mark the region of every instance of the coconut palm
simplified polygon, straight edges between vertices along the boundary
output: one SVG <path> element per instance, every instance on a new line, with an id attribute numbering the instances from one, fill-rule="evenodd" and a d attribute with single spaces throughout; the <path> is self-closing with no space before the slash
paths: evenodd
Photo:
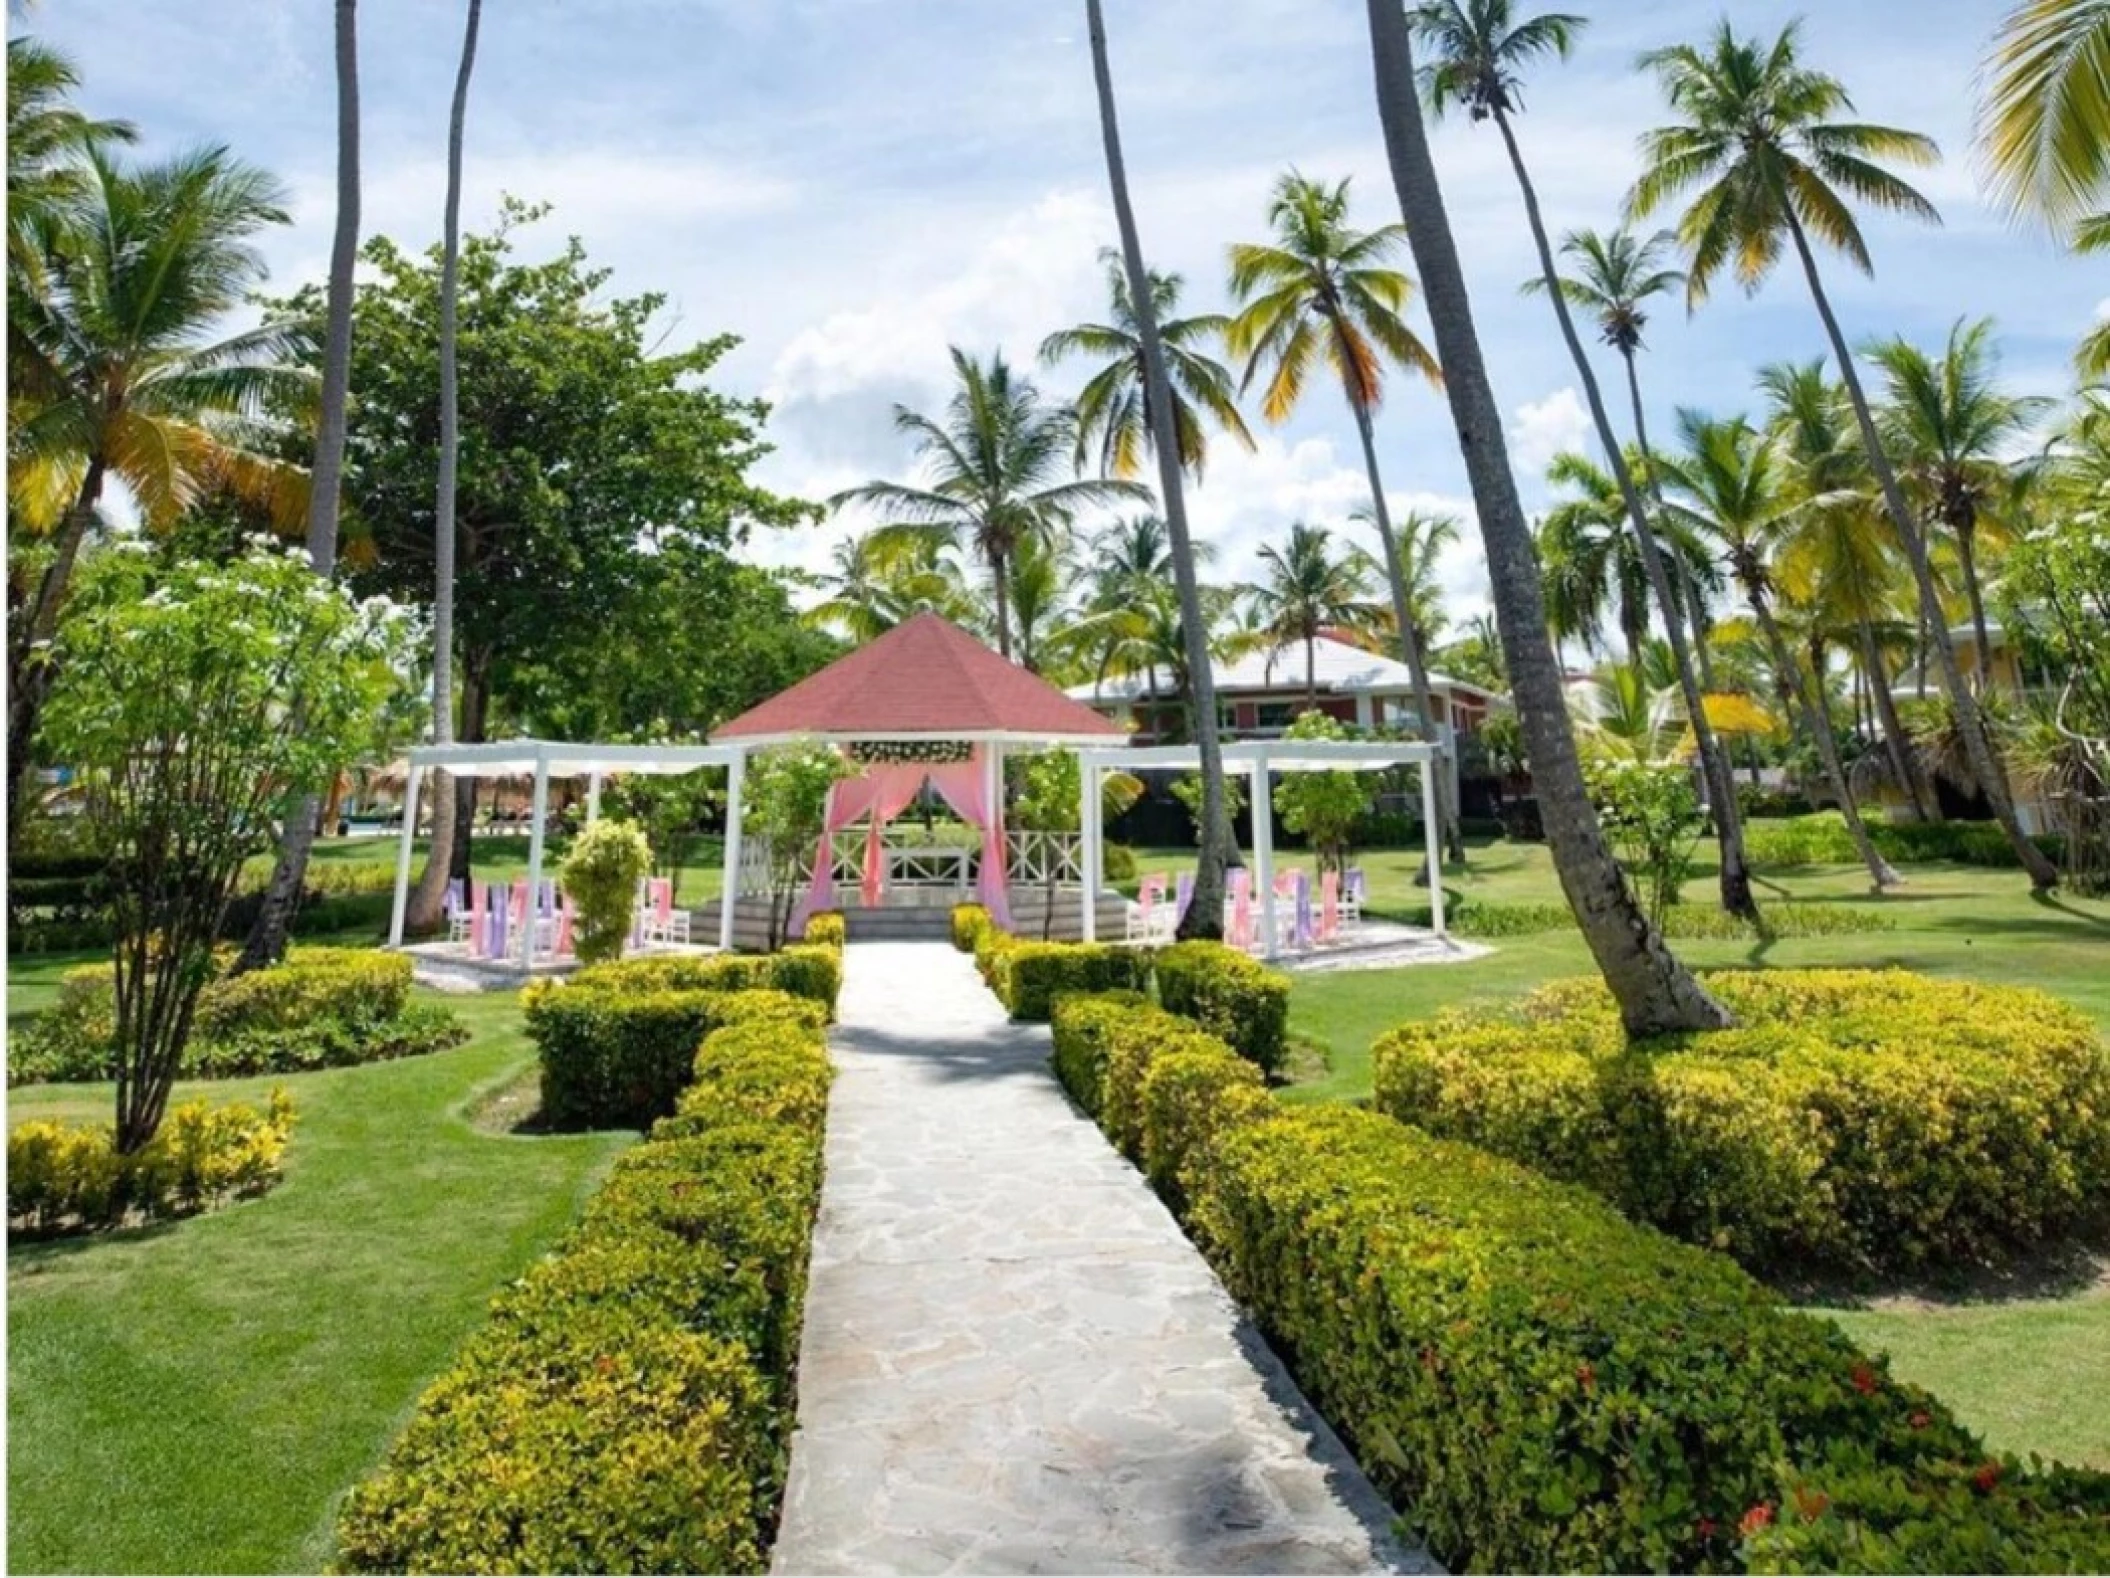
<path id="1" fill-rule="evenodd" d="M 43 226 L 37 242 L 60 262 L 41 291 L 9 292 L 9 487 L 12 523 L 17 538 L 45 538 L 37 584 L 11 609 L 9 759 L 17 772 L 26 768 L 49 676 L 42 659 L 109 482 L 122 481 L 150 526 L 167 525 L 204 491 L 223 486 L 288 525 L 306 514 L 305 478 L 260 452 L 267 436 L 259 424 L 268 411 L 289 409 L 308 397 L 309 381 L 289 365 L 304 341 L 299 330 L 273 322 L 214 339 L 217 321 L 240 306 L 265 273 L 252 237 L 286 218 L 280 184 L 219 148 L 199 149 L 131 172 L 119 169 L 99 147 L 84 154 L 80 222 Z M 22 797 L 10 796 L 11 819 Z"/>
<path id="2" fill-rule="evenodd" d="M 926 480 L 921 486 L 876 481 L 839 493 L 829 503 L 836 509 L 855 502 L 869 507 L 889 524 L 879 540 L 889 546 L 916 540 L 963 548 L 986 568 L 994 604 L 997 648 L 1007 658 L 1013 654 L 1008 581 L 1009 559 L 1027 536 L 1051 537 L 1066 530 L 1079 510 L 1149 497 L 1146 490 L 1129 481 L 1069 478 L 1077 424 L 1073 411 L 1046 401 L 1029 380 L 1016 376 L 999 352 L 983 364 L 955 346 L 950 353 L 957 384 L 941 420 L 896 405 L 895 427 L 914 438 Z"/>
<path id="3" fill-rule="evenodd" d="M 1114 249 L 1102 249 L 1100 259 L 1106 270 L 1111 322 L 1082 324 L 1047 336 L 1040 348 L 1041 361 L 1050 367 L 1072 356 L 1088 356 L 1104 363 L 1077 395 L 1077 466 L 1082 471 L 1095 448 L 1101 475 L 1132 479 L 1140 475 L 1151 436 L 1140 340 L 1121 256 Z M 1255 443 L 1238 409 L 1231 373 L 1205 350 L 1220 340 L 1228 321 L 1222 314 L 1174 318 L 1183 284 L 1180 275 L 1149 272 L 1151 295 L 1172 389 L 1173 414 L 1181 467 L 1199 483 L 1207 459 L 1207 423 L 1211 421 L 1251 451 Z"/>
<path id="4" fill-rule="evenodd" d="M 1290 171 L 1277 179 L 1267 214 L 1274 237 L 1270 244 L 1238 243 L 1229 248 L 1230 289 L 1241 307 L 1225 334 L 1232 353 L 1243 361 L 1242 390 L 1266 374 L 1262 414 L 1271 424 L 1285 422 L 1296 408 L 1314 366 L 1324 363 L 1338 377 L 1358 432 L 1402 650 L 1423 694 L 1427 688 L 1412 641 L 1398 545 L 1392 526 L 1374 441 L 1374 419 L 1383 397 L 1388 362 L 1418 372 L 1435 385 L 1442 381 L 1437 362 L 1403 317 L 1414 287 L 1405 273 L 1389 265 L 1404 243 L 1404 229 L 1399 223 L 1359 232 L 1349 224 L 1349 180 L 1329 185 Z M 1464 858 L 1455 812 L 1446 782 L 1439 797 L 1439 814 L 1453 858 Z"/>
<path id="5" fill-rule="evenodd" d="M 1877 344 L 1871 354 L 1885 375 L 1886 391 L 1878 422 L 1911 500 L 1928 523 L 1945 529 L 1954 543 L 1976 639 L 1976 679 L 1982 692 L 1990 680 L 1990 647 L 1979 556 L 1981 531 L 2011 536 L 2019 470 L 2009 457 L 2054 405 L 2049 399 L 2010 394 L 1999 388 L 1990 319 L 1959 320 L 1952 327 L 1942 356 L 1932 357 L 1899 336 Z"/>
<path id="6" fill-rule="evenodd" d="M 957 581 L 942 568 L 927 544 L 896 545 L 890 552 L 879 535 L 870 532 L 843 538 L 831 550 L 828 569 L 813 579 L 824 598 L 803 615 L 808 625 L 836 631 L 858 645 L 870 642 L 927 606 L 957 621 L 968 612 L 956 603 Z"/>
<path id="7" fill-rule="evenodd" d="M 1292 524 L 1286 544 L 1263 544 L 1258 552 L 1263 577 L 1246 589 L 1256 624 L 1267 632 L 1273 646 L 1285 646 L 1298 641 L 1304 646 L 1306 706 L 1317 709 L 1316 641 L 1330 626 L 1351 629 L 1370 625 L 1374 613 L 1365 561 L 1352 552 L 1336 552 L 1330 530 L 1300 522 Z"/>
<path id="8" fill-rule="evenodd" d="M 1086 571 L 1091 587 L 1088 599 L 1097 648 L 1094 663 L 1094 686 L 1121 668 L 1123 652 L 1136 652 L 1144 623 L 1143 604 L 1174 581 L 1168 534 L 1162 517 L 1146 514 L 1113 521 L 1092 536 L 1088 545 Z M 1214 563 L 1215 544 L 1199 541 L 1192 546 L 1197 565 Z"/>
<path id="9" fill-rule="evenodd" d="M 1100 0 L 1086 0 L 1086 15 L 1104 152 L 1144 374 L 1144 399 L 1171 550 L 1184 647 L 1188 659 L 1202 791 L 1201 833 L 1192 899 L 1178 926 L 1181 937 L 1220 938 L 1222 931 L 1223 872 L 1231 842 L 1204 610 L 1185 506 L 1179 440 L 1174 421 L 1173 388 L 1128 185 Z"/>
<path id="10" fill-rule="evenodd" d="M 435 528 L 435 595 L 433 615 L 433 743 L 450 744 L 454 735 L 452 644 L 457 536 L 456 507 L 459 451 L 458 326 L 460 211 L 467 102 L 480 30 L 481 0 L 468 0 L 466 23 L 450 111 L 439 308 L 440 439 L 437 469 Z M 436 772 L 433 785 L 433 834 L 425 867 L 407 912 L 408 924 L 419 933 L 435 929 L 440 919 L 445 885 L 456 866 L 456 846 L 459 842 L 466 876 L 467 830 L 473 811 L 473 779 L 457 791 L 448 774 Z"/>
<path id="11" fill-rule="evenodd" d="M 1824 672 L 1810 674 L 1808 683 L 1776 616 L 1773 558 L 1794 527 L 1798 505 L 1775 449 L 1743 419 L 1713 420 L 1691 411 L 1679 412 L 1680 453 L 1660 461 L 1665 488 L 1665 515 L 1718 544 L 1762 631 L 1783 703 L 1802 713 L 1858 852 L 1878 892 L 1899 885 L 1901 879 L 1872 845 L 1844 771 L 1830 722 Z"/>
<path id="12" fill-rule="evenodd" d="M 2110 0 L 2020 0 L 2003 20 L 1994 40 L 1978 122 L 1982 160 L 1996 199 L 2014 213 L 2035 215 L 2060 228 L 2094 225 L 2097 241 L 2104 239 L 2102 210 L 2110 190 Z"/>
<path id="13" fill-rule="evenodd" d="M 1446 372 L 1445 387 L 1474 500 L 1517 712 L 1554 863 L 1579 926 L 1631 1036 L 1725 1027 L 1732 1018 L 1671 953 L 1624 881 L 1589 800 L 1567 715 L 1562 675 L 1546 624 L 1530 533 L 1508 459 L 1501 411 L 1489 381 L 1416 94 L 1412 33 L 1398 0 L 1366 0 L 1377 98 L 1391 172 Z"/>
<path id="14" fill-rule="evenodd" d="M 1624 644 L 1629 665 L 1638 663 L 1649 639 L 1651 589 L 1644 555 L 1616 478 L 1583 455 L 1570 452 L 1557 455 L 1547 469 L 1548 483 L 1568 493 L 1542 519 L 1536 542 L 1543 567 L 1550 628 L 1558 639 L 1579 641 L 1592 652 L 1602 650 L 1606 613 L 1611 612 Z M 1684 600 L 1696 613 L 1704 607 L 1703 590 L 1716 590 L 1720 581 L 1707 548 L 1675 521 L 1660 518 L 1652 533 L 1677 582 L 1692 589 Z M 1636 453 L 1625 458 L 1630 472 L 1654 485 L 1653 474 Z M 1673 685 L 1678 657 L 1672 645 Z"/>
<path id="15" fill-rule="evenodd" d="M 1518 186 L 1539 262 L 1541 289 L 1547 294 L 1583 391 L 1597 437 L 1631 525 L 1645 577 L 1660 605 L 1710 792 L 1719 850 L 1720 901 L 1728 912 L 1756 920 L 1757 908 L 1748 873 L 1731 767 L 1707 720 L 1699 680 L 1685 635 L 1678 589 L 1656 545 L 1642 497 L 1627 466 L 1592 367 L 1574 324 L 1532 181 L 1512 121 L 1521 108 L 1521 80 L 1527 67 L 1566 57 L 1585 22 L 1580 16 L 1555 12 L 1519 18 L 1513 0 L 1421 0 L 1409 10 L 1410 25 L 1430 54 L 1420 77 L 1426 98 L 1435 113 L 1461 104 L 1475 122 L 1492 120 L 1500 133 Z M 1645 277 L 1619 282 L 1623 289 L 1647 284 Z"/>
<path id="16" fill-rule="evenodd" d="M 1648 53 L 1641 63 L 1654 72 L 1678 121 L 1643 136 L 1644 172 L 1628 197 L 1629 213 L 1639 219 L 1697 187 L 1676 228 L 1688 251 L 1687 296 L 1696 305 L 1727 266 L 1748 292 L 1758 288 L 1790 245 L 1799 261 L 1844 385 L 1878 490 L 1912 570 L 1937 657 L 1986 796 L 2020 862 L 2038 890 L 2056 886 L 2058 870 L 2024 833 L 2016 817 L 1996 746 L 1987 731 L 1973 724 L 1979 714 L 1948 635 L 1926 539 L 1892 467 L 1844 334 L 1825 290 L 1814 247 L 1819 243 L 1841 253 L 1865 273 L 1873 268 L 1851 201 L 1938 223 L 1933 204 L 1882 162 L 1927 165 L 1939 158 L 1933 141 L 1910 131 L 1835 118 L 1853 107 L 1839 80 L 1801 64 L 1798 28 L 1790 24 L 1769 47 L 1739 36 L 1725 19 L 1704 47 L 1678 45 Z"/>
<path id="17" fill-rule="evenodd" d="M 79 85 L 79 72 L 68 57 L 35 39 L 20 35 L 7 41 L 7 172 L 8 258 L 11 289 L 44 289 L 47 256 L 41 239 L 65 224 L 89 192 L 83 158 L 90 150 L 133 141 L 137 132 L 128 122 L 91 120 L 70 103 L 71 92 Z"/>

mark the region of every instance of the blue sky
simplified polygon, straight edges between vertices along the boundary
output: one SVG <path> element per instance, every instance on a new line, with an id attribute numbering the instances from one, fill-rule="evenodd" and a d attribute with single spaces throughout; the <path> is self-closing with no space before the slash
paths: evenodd
<path id="1" fill-rule="evenodd" d="M 776 403 L 768 481 L 811 498 L 908 465 L 889 408 L 942 402 L 948 342 L 1029 364 L 1044 332 L 1103 310 L 1097 248 L 1113 238 L 1079 0 L 488 0 L 471 110 L 465 217 L 487 225 L 503 192 L 554 203 L 544 244 L 575 231 L 624 292 L 666 291 L 674 336 L 741 335 L 722 382 Z M 1107 0 L 1117 83 L 1144 241 L 1153 263 L 1185 274 L 1192 308 L 1222 307 L 1224 243 L 1263 236 L 1266 189 L 1282 168 L 1352 178 L 1363 223 L 1394 219 L 1370 89 L 1363 7 L 1355 0 Z M 1995 316 L 2012 382 L 2054 395 L 2066 386 L 2066 354 L 2110 291 L 2110 276 L 2001 221 L 1979 199 L 1969 137 L 1975 68 L 1994 18 L 1984 0 L 1861 0 L 1819 7 L 1744 0 L 1727 8 L 1740 29 L 1769 31 L 1806 9 L 1805 55 L 1845 79 L 1862 117 L 1932 134 L 1947 158 L 1919 180 L 1947 223 L 1869 222 L 1876 278 L 1831 264 L 1836 303 L 1854 338 L 1897 333 L 1936 343 L 1959 314 Z M 281 175 L 294 190 L 294 223 L 266 243 L 277 288 L 322 274 L 329 242 L 334 151 L 330 7 L 322 0 L 48 0 L 14 23 L 64 46 L 82 67 L 88 108 L 137 121 L 153 148 L 219 140 Z M 1458 120 L 1438 128 L 1436 154 L 1527 501 L 1544 499 L 1538 469 L 1585 433 L 1574 381 L 1544 304 L 1515 294 L 1533 264 L 1518 199 L 1494 132 Z M 1635 170 L 1635 137 L 1660 119 L 1654 86 L 1632 64 L 1644 47 L 1702 36 L 1722 6 L 1571 2 L 1593 18 L 1574 60 L 1531 83 L 1521 133 L 1551 225 L 1610 225 Z M 447 113 L 463 11 L 449 0 L 367 0 L 361 7 L 367 228 L 419 246 L 438 237 Z M 1352 425 L 1333 391 L 1315 384 L 1298 416 L 1247 457 L 1224 445 L 1191 507 L 1233 575 L 1296 518 L 1339 525 L 1364 496 Z M 1658 432 L 1678 405 L 1742 409 L 1760 363 L 1819 353 L 1819 331 L 1798 278 L 1784 274 L 1752 300 L 1726 288 L 1695 318 L 1667 303 L 1652 325 L 1644 386 Z M 1394 502 L 1470 511 L 1441 396 L 1402 380 L 1379 419 L 1381 458 Z M 1484 571 L 1472 532 L 1443 569 L 1458 619 L 1484 606 Z M 768 562 L 817 565 L 848 521 L 755 545 Z M 1081 370 L 1039 373 L 1049 390 L 1068 394 Z"/>

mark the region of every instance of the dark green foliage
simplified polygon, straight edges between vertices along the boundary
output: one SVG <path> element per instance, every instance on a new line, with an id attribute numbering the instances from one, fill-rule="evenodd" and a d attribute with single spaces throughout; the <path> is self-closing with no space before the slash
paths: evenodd
<path id="1" fill-rule="evenodd" d="M 1165 1008 L 1202 1026 L 1267 1073 L 1278 1071 L 1287 1057 L 1287 1025 L 1290 978 L 1221 943 L 1196 941 L 1176 944 L 1159 952 L 1156 962 L 1157 993 Z"/>

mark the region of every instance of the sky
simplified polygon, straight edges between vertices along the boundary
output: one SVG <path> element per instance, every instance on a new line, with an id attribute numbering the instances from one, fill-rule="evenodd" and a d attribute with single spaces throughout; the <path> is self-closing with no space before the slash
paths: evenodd
<path id="1" fill-rule="evenodd" d="M 913 453 L 891 424 L 895 403 L 935 413 L 946 399 L 949 344 L 1032 368 L 1046 332 L 1106 314 L 1099 248 L 1115 240 L 1080 0 L 487 0 L 469 114 L 464 223 L 487 228 L 504 193 L 554 206 L 522 245 L 531 256 L 576 233 L 619 293 L 665 292 L 669 343 L 737 334 L 715 382 L 773 405 L 763 482 L 816 501 L 860 481 L 908 476 Z M 1351 182 L 1358 225 L 1396 221 L 1372 93 L 1364 7 L 1355 0 L 1106 0 L 1116 86 L 1142 241 L 1152 265 L 1185 277 L 1185 310 L 1223 311 L 1225 244 L 1265 238 L 1268 187 L 1284 169 Z M 1943 212 L 1942 227 L 1870 217 L 1873 279 L 1831 259 L 1827 282 L 1853 341 L 1898 334 L 1935 346 L 1959 316 L 1992 315 L 2015 388 L 2062 393 L 2072 343 L 2109 304 L 2110 276 L 1996 215 L 1980 196 L 1970 137 L 1975 71 L 1995 18 L 1986 0 L 1865 0 L 1808 6 L 1743 0 L 1726 8 L 1738 30 L 1770 34 L 1805 8 L 1805 60 L 1844 79 L 1860 117 L 1933 135 L 1945 159 L 1916 182 Z M 324 274 L 334 214 L 332 8 L 322 0 L 46 0 L 11 20 L 75 57 L 88 110 L 137 122 L 148 154 L 221 141 L 290 185 L 292 223 L 264 240 L 275 292 Z M 1496 132 L 1457 117 L 1437 126 L 1435 156 L 1526 505 L 1544 505 L 1543 466 L 1557 451 L 1586 445 L 1586 411 L 1547 306 L 1516 291 L 1535 266 L 1521 204 Z M 1566 0 L 1590 17 L 1574 57 L 1529 82 L 1519 132 L 1550 227 L 1610 227 L 1637 169 L 1636 138 L 1665 117 L 1640 51 L 1704 37 L 1724 13 L 1717 5 Z M 360 7 L 365 229 L 421 248 L 440 233 L 447 117 L 464 15 L 462 0 L 366 0 Z M 1249 401 L 1257 453 L 1219 442 L 1189 511 L 1229 578 L 1249 575 L 1255 550 L 1301 520 L 1339 528 L 1368 495 L 1353 425 L 1336 389 L 1317 380 L 1288 424 L 1266 429 Z M 1800 276 L 1782 273 L 1750 299 L 1726 282 L 1695 316 L 1669 299 L 1651 321 L 1642 379 L 1652 434 L 1668 433 L 1677 409 L 1747 410 L 1757 368 L 1824 349 Z M 1377 421 L 1380 462 L 1392 505 L 1472 514 L 1442 395 L 1399 376 Z M 861 518 L 847 512 L 818 527 L 756 539 L 758 561 L 816 569 Z M 1454 622 L 1485 609 L 1485 561 L 1472 529 L 1439 567 Z M 1077 364 L 1032 373 L 1048 393 L 1067 398 L 1087 373 Z"/>

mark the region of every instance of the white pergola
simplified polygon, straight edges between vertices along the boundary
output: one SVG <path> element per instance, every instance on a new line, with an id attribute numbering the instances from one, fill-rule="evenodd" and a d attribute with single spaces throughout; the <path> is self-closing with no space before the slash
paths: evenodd
<path id="1" fill-rule="evenodd" d="M 1260 909 L 1262 952 L 1269 959 L 1280 955 L 1276 907 L 1271 796 L 1273 775 L 1285 772 L 1370 771 L 1412 764 L 1420 781 L 1433 925 L 1437 937 L 1447 936 L 1441 882 L 1441 840 L 1432 770 L 1443 760 L 1440 746 L 1430 742 L 1287 740 L 1225 742 L 1221 748 L 1225 774 L 1243 772 L 1249 776 L 1256 886 Z M 1146 769 L 1197 769 L 1200 753 L 1193 745 L 1080 749 L 1080 823 L 1084 874 L 1081 916 L 1083 940 L 1096 940 L 1096 895 L 1102 880 L 1103 805 L 1100 779 L 1106 771 Z"/>
<path id="2" fill-rule="evenodd" d="M 728 876 L 721 899 L 720 947 L 732 947 L 735 894 L 730 874 L 738 869 L 742 780 L 747 750 L 740 746 L 575 744 L 522 738 L 499 742 L 421 746 L 410 751 L 389 937 L 390 947 L 402 945 L 419 798 L 426 773 L 438 768 L 458 777 L 533 777 L 528 880 L 531 893 L 540 890 L 544 856 L 550 778 L 589 778 L 588 821 L 597 818 L 602 780 L 608 774 L 678 775 L 713 766 L 726 766 L 729 776 L 724 862 Z M 523 964 L 530 962 L 534 927 L 522 927 Z"/>

